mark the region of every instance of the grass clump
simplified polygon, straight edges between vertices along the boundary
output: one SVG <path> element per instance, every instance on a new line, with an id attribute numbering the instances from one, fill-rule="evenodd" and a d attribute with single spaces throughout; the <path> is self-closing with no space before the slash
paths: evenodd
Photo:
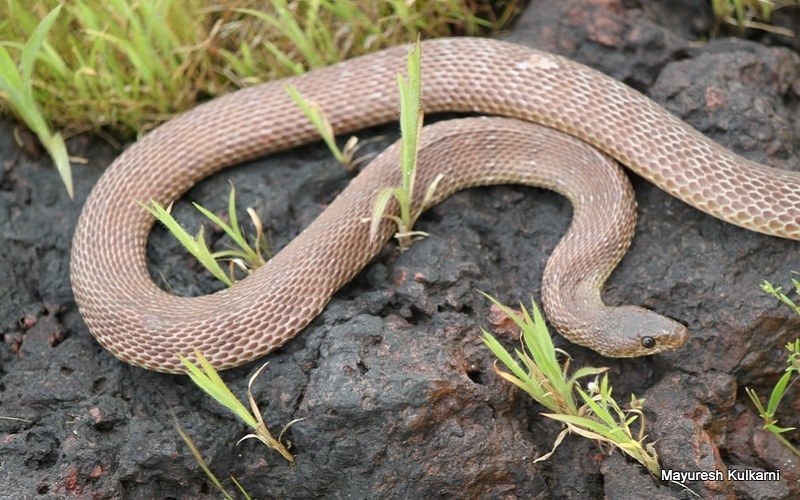
<path id="1" fill-rule="evenodd" d="M 36 135 L 53 160 L 70 197 L 74 197 L 74 191 L 68 154 L 65 143 L 61 135 L 53 132 L 34 95 L 33 75 L 34 65 L 48 34 L 61 11 L 60 4 L 37 24 L 30 36 L 24 44 L 15 46 L 20 52 L 20 60 L 18 66 L 12 59 L 11 55 L 4 45 L 0 43 L 0 102 L 5 101 L 11 107 Z"/>
<path id="2" fill-rule="evenodd" d="M 294 458 L 282 441 L 283 434 L 289 427 L 304 419 L 294 419 L 285 425 L 277 439 L 273 437 L 264 422 L 262 415 L 252 394 L 252 384 L 267 366 L 268 361 L 252 375 L 248 383 L 248 395 L 249 409 L 235 397 L 216 371 L 199 351 L 194 349 L 198 364 L 196 365 L 182 356 L 178 355 L 187 369 L 187 373 L 191 380 L 201 389 L 222 405 L 227 408 L 243 422 L 254 431 L 240 439 L 237 444 L 248 439 L 257 439 L 268 447 L 277 451 L 290 463 L 294 463 Z M 208 466 L 192 440 L 176 420 L 175 424 L 179 433 L 207 476 L 226 499 L 235 498 L 224 489 L 221 483 Z M 232 481 L 245 498 L 251 498 L 235 478 L 231 477 Z"/>
<path id="3" fill-rule="evenodd" d="M 715 18 L 714 37 L 722 24 L 736 27 L 741 35 L 748 29 L 754 29 L 791 37 L 795 36 L 794 30 L 775 26 L 769 24 L 773 12 L 782 8 L 800 6 L 800 1 L 796 0 L 711 0 L 712 8 Z"/>
<path id="4" fill-rule="evenodd" d="M 408 63 L 408 80 L 398 73 L 398 84 L 400 99 L 400 119 L 401 137 L 400 166 L 402 182 L 401 186 L 388 186 L 382 189 L 377 196 L 371 221 L 370 232 L 373 238 L 377 232 L 381 219 L 387 218 L 397 225 L 398 230 L 395 235 L 401 250 L 408 249 L 416 238 L 428 236 L 424 232 L 412 230 L 414 225 L 427 201 L 432 197 L 438 184 L 443 177 L 440 173 L 428 187 L 423 204 L 415 211 L 410 210 L 414 194 L 418 146 L 424 115 L 421 98 L 421 46 L 418 38 L 415 48 L 409 50 Z M 397 200 L 400 211 L 400 216 L 387 215 L 386 211 L 389 201 L 393 198 Z"/>
<path id="5" fill-rule="evenodd" d="M 265 424 L 251 391 L 254 380 L 258 377 L 268 364 L 266 363 L 252 375 L 248 384 L 248 398 L 250 409 L 244 406 L 232 393 L 215 370 L 200 352 L 195 349 L 195 355 L 198 361 L 198 365 L 194 365 L 191 361 L 179 355 L 180 359 L 187 369 L 187 373 L 191 380 L 206 393 L 228 409 L 254 431 L 240 439 L 238 443 L 248 439 L 257 439 L 270 448 L 275 449 L 289 462 L 293 462 L 294 458 L 281 440 L 283 434 L 291 425 L 303 419 L 294 419 L 285 426 L 277 439 L 272 436 Z"/>
<path id="6" fill-rule="evenodd" d="M 411 207 L 413 198 L 418 146 L 424 117 L 421 92 L 421 46 L 418 36 L 416 44 L 408 53 L 407 80 L 398 72 L 398 86 L 400 98 L 399 116 L 401 135 L 400 167 L 402 182 L 400 186 L 386 186 L 377 195 L 372 217 L 369 221 L 371 234 L 373 239 L 383 218 L 394 222 L 399 230 L 394 235 L 402 251 L 408 249 L 416 238 L 428 236 L 423 232 L 413 230 L 413 226 L 421 213 L 422 209 L 433 196 L 436 188 L 443 176 L 437 176 L 428 188 L 422 204 L 417 211 L 412 211 Z M 294 87 L 288 86 L 287 91 L 318 131 L 336 159 L 350 170 L 353 170 L 353 155 L 358 141 L 354 136 L 346 144 L 344 150 L 340 150 L 336 144 L 333 129 L 323 110 L 314 102 L 306 100 Z M 386 210 L 393 197 L 398 202 L 400 216 L 387 215 Z"/>
<path id="7" fill-rule="evenodd" d="M 800 456 L 800 450 L 789 442 L 783 435 L 797 429 L 793 427 L 783 427 L 779 425 L 775 415 L 788 389 L 800 379 L 800 338 L 788 343 L 785 347 L 789 354 L 787 358 L 787 366 L 784 373 L 772 389 L 766 408 L 762 403 L 754 389 L 745 388 L 746 392 L 758 411 L 760 417 L 764 422 L 763 428 L 771 433 L 788 449 L 797 456 Z M 786 295 L 782 293 L 781 287 L 775 287 L 765 280 L 761 286 L 763 290 L 789 306 L 798 314 L 800 314 L 800 307 Z M 800 294 L 800 284 L 799 280 L 791 279 L 796 291 Z"/>
<path id="8" fill-rule="evenodd" d="M 418 32 L 430 37 L 458 34 L 468 35 L 491 34 L 506 26 L 519 8 L 519 1 L 508 2 L 503 10 L 495 11 L 487 4 L 461 0 L 388 0 L 380 3 L 369 0 L 280 0 L 265 3 L 257 0 L 233 0 L 213 6 L 206 0 L 158 0 L 135 2 L 124 0 L 76 0 L 64 3 L 57 0 L 7 0 L 0 3 L 0 65 L 7 80 L 16 67 L 17 78 L 0 90 L 0 113 L 13 114 L 35 132 L 59 166 L 66 184 L 69 167 L 65 149 L 53 129 L 67 136 L 91 130 L 113 141 L 117 138 L 127 140 L 150 129 L 204 99 L 267 80 L 288 76 L 406 41 Z"/>
<path id="9" fill-rule="evenodd" d="M 263 265 L 270 256 L 270 251 L 263 230 L 263 226 L 259 217 L 250 207 L 246 210 L 257 232 L 250 243 L 240 226 L 236 212 L 235 201 L 235 189 L 231 184 L 228 206 L 228 214 L 229 224 L 225 222 L 219 217 L 197 203 L 193 203 L 194 207 L 213 223 L 221 227 L 234 243 L 237 248 L 212 253 L 205 240 L 203 226 L 194 237 L 186 231 L 175 219 L 168 210 L 153 200 L 149 204 L 144 206 L 155 218 L 164 225 L 193 256 L 220 281 L 230 288 L 236 281 L 234 269 L 238 268 L 249 274 L 254 270 Z M 223 269 L 219 261 L 228 261 L 228 275 Z"/>
<path id="10" fill-rule="evenodd" d="M 495 372 L 504 379 L 520 388 L 550 411 L 543 416 L 562 422 L 566 426 L 556 439 L 553 450 L 535 461 L 548 459 L 567 434 L 574 433 L 618 449 L 641 463 L 655 477 L 660 478 L 661 468 L 653 443 L 646 442 L 644 415 L 641 408 L 644 401 L 632 396 L 629 408 L 624 410 L 613 397 L 606 372 L 607 368 L 583 367 L 569 375 L 569 357 L 562 351 L 555 348 L 538 308 L 532 302 L 533 318 L 525 308 L 521 306 L 521 317 L 509 308 L 487 295 L 489 299 L 522 330 L 522 348 L 514 351 L 519 362 L 489 333 L 483 329 L 485 344 L 510 372 L 503 371 L 495 365 Z M 578 380 L 587 377 L 595 377 L 585 390 L 580 387 Z M 558 362 L 557 353 L 565 355 L 564 364 Z M 638 433 L 631 427 L 638 420 Z"/>

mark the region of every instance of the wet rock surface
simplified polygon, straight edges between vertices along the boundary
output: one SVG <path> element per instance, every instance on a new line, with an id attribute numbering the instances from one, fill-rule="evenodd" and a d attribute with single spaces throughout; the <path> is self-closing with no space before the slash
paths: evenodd
<path id="1" fill-rule="evenodd" d="M 0 327 L 4 336 L 0 359 L 0 498 L 220 498 L 172 425 L 174 414 L 221 480 L 233 475 L 255 498 L 691 498 L 680 485 L 656 482 L 637 464 L 579 437 L 567 437 L 549 461 L 533 461 L 550 450 L 561 426 L 538 415 L 543 409 L 493 375 L 491 356 L 480 340 L 480 327 L 488 328 L 489 304 L 476 290 L 483 290 L 510 304 L 536 298 L 546 257 L 570 224 L 569 202 L 549 192 L 513 186 L 470 190 L 456 195 L 424 215 L 418 227 L 432 235 L 401 255 L 391 246 L 336 297 L 306 331 L 269 357 L 270 365 L 253 387 L 267 424 L 276 434 L 290 419 L 305 418 L 286 432 L 296 458 L 294 466 L 253 440 L 235 444 L 248 430 L 184 377 L 147 372 L 120 363 L 95 342 L 80 319 L 69 285 L 69 246 L 75 222 L 91 186 L 118 153 L 94 138 L 72 139 L 70 153 L 90 160 L 74 166 L 77 199 L 70 201 L 46 157 L 32 158 L 15 144 L 13 122 L 0 121 Z M 649 430 L 665 468 L 680 471 L 725 469 L 782 470 L 781 482 L 689 481 L 684 485 L 703 498 L 796 498 L 800 490 L 798 459 L 766 433 L 743 389 L 749 386 L 765 397 L 785 369 L 785 344 L 799 335 L 800 319 L 758 288 L 763 279 L 788 287 L 791 273 L 800 269 L 799 244 L 745 231 L 705 215 L 632 175 L 641 214 L 632 248 L 604 290 L 607 303 L 644 305 L 687 324 L 692 338 L 681 350 L 646 359 L 612 360 L 555 338 L 574 358 L 574 365 L 608 366 L 614 393 L 623 402 L 631 392 L 645 398 Z M 640 89 L 720 143 L 754 160 L 796 170 L 798 56 L 787 49 L 739 40 L 693 41 L 711 22 L 693 3 L 595 1 L 532 2 L 507 39 L 567 55 Z M 188 201 L 198 201 L 216 212 L 224 213 L 230 180 L 235 184 L 240 207 L 252 206 L 271 229 L 274 246 L 281 247 L 311 221 L 350 179 L 319 144 L 227 170 L 196 186 L 175 207 L 175 213 L 192 231 L 201 223 Z M 153 276 L 181 294 L 209 293 L 219 286 L 160 229 L 150 238 L 149 255 Z M 248 379 L 261 362 L 224 373 L 235 394 L 244 397 Z M 796 426 L 800 405 L 797 385 L 787 395 L 778 419 Z M 395 125 L 358 134 L 396 136 Z"/>

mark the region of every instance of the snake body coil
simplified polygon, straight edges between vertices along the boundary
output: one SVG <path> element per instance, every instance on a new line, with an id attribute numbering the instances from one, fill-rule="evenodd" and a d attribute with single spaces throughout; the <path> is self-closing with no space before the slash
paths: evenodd
<path id="1" fill-rule="evenodd" d="M 71 278 L 76 300 L 88 327 L 101 344 L 123 361 L 157 371 L 184 372 L 176 353 L 191 356 L 191 346 L 197 347 L 221 370 L 261 357 L 293 337 L 320 312 L 332 295 L 375 255 L 392 230 L 384 224 L 379 242 L 366 242 L 362 217 L 370 215 L 377 190 L 399 183 L 387 151 L 382 166 L 366 168 L 314 224 L 257 272 L 230 289 L 203 297 L 179 298 L 159 289 L 148 276 L 144 252 L 152 218 L 138 203 L 153 199 L 166 206 L 207 175 L 238 162 L 319 139 L 317 133 L 283 89 L 288 82 L 325 111 L 338 134 L 394 120 L 397 107 L 396 72 L 405 66 L 406 48 L 400 46 L 291 78 L 250 88 L 210 101 L 161 126 L 123 153 L 100 179 L 87 200 L 75 232 L 71 262 Z M 678 198 L 714 216 L 749 229 L 786 238 L 800 239 L 800 181 L 796 174 L 753 163 L 721 147 L 634 90 L 595 71 L 558 56 L 499 41 L 461 38 L 423 42 L 423 99 L 426 113 L 449 111 L 499 115 L 538 123 L 576 137 L 605 153 Z M 599 289 L 626 248 L 634 226 L 624 215 L 606 224 L 597 210 L 584 211 L 587 227 L 604 229 L 589 237 L 573 230 L 582 218 L 577 207 L 572 228 L 547 265 L 542 296 L 549 319 L 571 340 L 611 356 L 637 356 L 675 347 L 686 340 L 686 330 L 670 320 L 638 308 L 604 308 Z M 434 162 L 446 158 L 447 180 L 436 201 L 458 189 L 480 184 L 540 182 L 512 163 L 519 160 L 538 167 L 544 159 L 519 151 L 520 130 L 532 130 L 506 121 L 484 120 L 489 132 L 477 132 L 474 119 L 462 128 L 443 126 L 424 133 L 430 154 L 423 162 L 429 180 L 436 174 Z M 560 150 L 571 141 L 545 130 L 527 145 L 535 148 Z M 559 191 L 562 178 L 575 175 L 595 182 L 582 171 L 565 168 L 548 183 Z M 486 148 L 511 151 L 487 163 Z M 579 165 L 578 154 L 555 154 Z M 586 263 L 601 262 L 597 270 L 579 268 Z M 575 257 L 569 247 L 588 253 L 588 257 Z M 600 156 L 577 145 L 581 155 Z M 498 141 L 487 140 L 493 129 Z M 557 254 L 566 245 L 566 257 Z"/>

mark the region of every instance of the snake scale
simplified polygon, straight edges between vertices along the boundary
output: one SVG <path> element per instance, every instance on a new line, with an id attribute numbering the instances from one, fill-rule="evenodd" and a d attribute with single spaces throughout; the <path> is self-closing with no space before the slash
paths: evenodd
<path id="1" fill-rule="evenodd" d="M 547 318 L 569 339 L 608 356 L 626 357 L 657 353 L 683 344 L 687 329 L 672 320 L 635 306 L 606 307 L 600 299 L 601 286 L 626 250 L 633 232 L 630 188 L 623 186 L 615 196 L 599 194 L 586 197 L 597 208 L 596 197 L 613 199 L 608 210 L 579 208 L 583 195 L 572 196 L 565 177 L 576 177 L 597 186 L 599 177 L 589 168 L 568 167 L 598 161 L 613 173 L 604 157 L 581 144 L 591 145 L 683 201 L 727 222 L 755 231 L 795 240 L 800 239 L 800 180 L 797 174 L 751 162 L 716 144 L 638 92 L 598 72 L 564 58 L 514 44 L 487 39 L 455 38 L 422 42 L 424 112 L 463 112 L 502 116 L 537 123 L 547 128 L 501 119 L 467 119 L 462 125 L 439 124 L 424 131 L 417 185 L 422 187 L 440 171 L 448 174 L 434 201 L 468 186 L 502 183 L 536 183 L 567 193 L 576 208 L 572 226 L 548 262 L 541 290 Z M 202 297 L 177 297 L 162 290 L 149 278 L 145 258 L 146 240 L 154 221 L 139 203 L 154 199 L 165 206 L 209 174 L 249 159 L 318 140 L 318 134 L 283 88 L 289 83 L 324 110 L 337 134 L 396 120 L 398 101 L 395 74 L 405 66 L 407 48 L 396 47 L 290 78 L 245 89 L 207 102 L 157 128 L 120 155 L 91 190 L 76 228 L 71 259 L 71 282 L 81 314 L 98 342 L 121 360 L 151 370 L 180 373 L 184 371 L 175 353 L 191 356 L 191 346 L 199 348 L 219 370 L 236 366 L 265 355 L 298 334 L 324 307 L 332 295 L 372 259 L 392 233 L 388 223 L 381 226 L 380 237 L 371 242 L 361 218 L 370 215 L 376 192 L 384 186 L 397 184 L 396 148 L 390 148 L 365 169 L 313 224 L 264 266 L 232 288 Z M 543 180 L 545 163 L 562 165 Z"/>

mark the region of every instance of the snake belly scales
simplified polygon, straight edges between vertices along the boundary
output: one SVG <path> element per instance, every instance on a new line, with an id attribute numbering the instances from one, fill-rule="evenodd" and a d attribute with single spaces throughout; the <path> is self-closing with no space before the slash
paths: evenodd
<path id="1" fill-rule="evenodd" d="M 627 248 L 635 225 L 635 203 L 628 183 L 594 147 L 672 195 L 715 217 L 751 230 L 795 240 L 800 239 L 800 179 L 797 174 L 751 162 L 723 148 L 636 91 L 596 71 L 561 57 L 510 43 L 487 39 L 454 38 L 425 41 L 422 45 L 422 93 L 425 112 L 467 112 L 512 118 L 463 119 L 424 128 L 416 184 L 422 193 L 439 171 L 445 174 L 433 203 L 460 189 L 477 185 L 516 183 L 541 185 L 567 194 L 575 207 L 572 226 L 547 263 L 541 295 L 548 319 L 566 338 L 610 357 L 628 357 L 656 353 L 682 345 L 688 334 L 679 323 L 636 306 L 607 307 L 600 298 L 602 285 Z M 184 373 L 176 352 L 191 358 L 195 346 L 219 369 L 231 368 L 263 356 L 291 339 L 319 314 L 333 294 L 372 259 L 393 233 L 388 222 L 382 225 L 379 237 L 371 240 L 362 218 L 370 217 L 378 190 L 399 184 L 396 146 L 383 153 L 304 231 L 265 265 L 231 288 L 201 297 L 178 297 L 160 289 L 149 277 L 145 260 L 146 241 L 154 220 L 140 204 L 152 199 L 166 206 L 210 173 L 259 156 L 318 140 L 319 135 L 284 89 L 290 83 L 325 112 L 337 134 L 396 120 L 398 105 L 396 74 L 406 65 L 407 47 L 396 47 L 290 78 L 247 88 L 207 102 L 157 128 L 120 155 L 92 189 L 76 227 L 71 258 L 71 282 L 81 314 L 98 342 L 121 360 L 154 371 Z M 585 164 L 600 162 L 610 186 L 594 193 L 572 195 L 572 177 L 597 190 L 601 177 Z"/>

